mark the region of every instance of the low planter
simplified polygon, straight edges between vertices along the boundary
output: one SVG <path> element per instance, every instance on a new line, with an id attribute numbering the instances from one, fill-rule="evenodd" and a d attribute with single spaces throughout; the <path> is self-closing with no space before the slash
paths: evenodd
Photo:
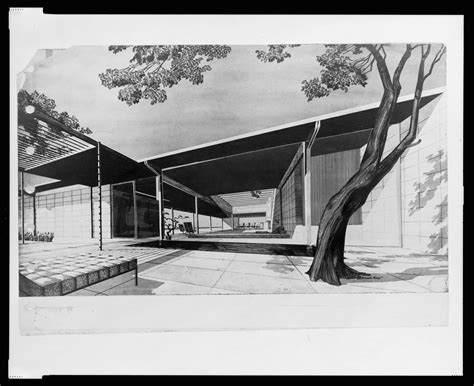
<path id="1" fill-rule="evenodd" d="M 31 232 L 26 232 L 24 235 L 24 240 L 27 241 L 32 241 L 51 242 L 54 238 L 54 233 L 52 232 L 39 232 L 35 235 Z M 19 240 L 22 240 L 22 236 L 20 232 L 19 235 Z"/>

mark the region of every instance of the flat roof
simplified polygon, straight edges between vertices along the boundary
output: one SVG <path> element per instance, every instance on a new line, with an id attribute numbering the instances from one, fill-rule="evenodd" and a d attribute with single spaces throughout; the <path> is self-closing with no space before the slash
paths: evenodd
<path id="1" fill-rule="evenodd" d="M 317 155 L 359 148 L 366 143 L 374 124 L 379 102 L 367 105 L 313 117 L 298 121 L 166 153 L 136 161 L 106 146 L 101 143 L 102 167 L 102 184 L 111 184 L 155 176 L 144 164 L 144 160 L 157 170 L 162 169 L 166 175 L 204 196 L 276 188 L 301 144 L 310 140 L 315 131 L 315 122 L 321 122 L 310 154 Z M 97 186 L 97 142 L 86 136 L 79 136 L 94 147 L 24 171 L 29 173 L 60 180 L 61 184 Z M 395 108 L 391 124 L 400 123 L 411 115 L 413 95 L 407 95 L 400 98 Z M 446 90 L 442 88 L 424 91 L 421 104 L 425 106 Z M 54 125 L 59 124 L 54 119 L 46 116 L 38 118 Z"/>
<path id="2" fill-rule="evenodd" d="M 375 119 L 375 115 L 380 102 L 365 105 L 316 116 L 264 129 L 190 147 L 176 150 L 136 160 L 139 162 L 149 161 L 157 167 L 165 169 L 201 161 L 279 146 L 306 141 L 314 128 L 315 122 L 320 121 L 321 125 L 317 138 L 322 138 L 372 129 Z M 401 122 L 411 115 L 411 108 L 414 94 L 399 97 L 392 121 L 392 124 Z M 422 107 L 445 91 L 444 87 L 423 91 Z"/>
<path id="3" fill-rule="evenodd" d="M 376 119 L 379 103 L 368 105 L 314 117 L 275 127 L 175 151 L 144 159 L 153 167 L 163 170 L 165 174 L 204 195 L 214 195 L 246 191 L 268 189 L 277 187 L 302 142 L 308 142 L 315 131 L 315 122 L 321 122 L 311 150 L 312 156 L 360 148 L 366 144 Z M 394 112 L 391 124 L 401 123 L 412 114 L 413 95 L 400 97 Z M 439 96 L 445 88 L 424 91 L 421 103 L 423 107 Z"/>

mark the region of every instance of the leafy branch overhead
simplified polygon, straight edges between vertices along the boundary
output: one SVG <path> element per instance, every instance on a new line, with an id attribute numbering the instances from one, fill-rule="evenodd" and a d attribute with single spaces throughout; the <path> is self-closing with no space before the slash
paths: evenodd
<path id="1" fill-rule="evenodd" d="M 65 111 L 60 113 L 55 110 L 56 106 L 54 99 L 49 98 L 45 95 L 34 91 L 30 93 L 25 90 L 20 90 L 18 93 L 18 108 L 21 112 L 25 112 L 25 107 L 29 106 L 33 106 L 56 119 L 71 129 L 83 134 L 90 134 L 93 132 L 87 127 L 82 127 L 78 119 L 74 115 L 70 115 Z"/>
<path id="2" fill-rule="evenodd" d="M 36 109 L 43 112 L 59 121 L 69 128 L 83 134 L 90 134 L 93 132 L 87 127 L 83 127 L 75 116 L 64 111 L 60 113 L 56 110 L 56 104 L 54 100 L 36 91 L 30 93 L 25 90 L 20 90 L 17 95 L 18 101 L 18 112 L 22 117 L 23 124 L 20 127 L 19 135 L 24 143 L 31 147 L 38 154 L 43 154 L 50 153 L 54 146 L 54 151 L 60 155 L 66 154 L 68 149 L 51 140 L 47 133 L 53 133 L 65 137 L 69 137 L 68 133 L 40 123 L 34 116 L 27 113 L 27 107 L 32 106 Z"/>
<path id="3" fill-rule="evenodd" d="M 137 103 L 143 99 L 149 100 L 152 105 L 158 102 L 161 103 L 167 100 L 166 88 L 170 88 L 185 79 L 196 85 L 203 83 L 205 73 L 212 69 L 209 63 L 214 60 L 226 58 L 232 49 L 225 45 L 164 45 L 132 46 L 119 45 L 108 47 L 113 54 L 131 50 L 133 54 L 129 66 L 119 69 L 108 69 L 99 75 L 102 85 L 110 89 L 119 88 L 118 98 L 130 106 Z"/>
<path id="4" fill-rule="evenodd" d="M 309 101 L 314 99 L 328 96 L 331 92 L 339 90 L 347 92 L 351 86 L 359 85 L 365 87 L 368 79 L 367 74 L 373 70 L 373 67 L 376 62 L 375 57 L 371 51 L 367 49 L 366 45 L 350 44 L 341 44 L 337 45 L 325 45 L 325 50 L 323 54 L 315 57 L 321 68 L 319 76 L 311 79 L 302 81 L 302 90 Z M 256 50 L 257 58 L 265 62 L 270 62 L 275 61 L 279 63 L 292 56 L 286 49 L 296 47 L 298 45 L 281 45 L 275 46 L 269 45 L 267 51 Z M 385 59 L 386 55 L 384 44 L 374 45 L 374 49 Z"/>

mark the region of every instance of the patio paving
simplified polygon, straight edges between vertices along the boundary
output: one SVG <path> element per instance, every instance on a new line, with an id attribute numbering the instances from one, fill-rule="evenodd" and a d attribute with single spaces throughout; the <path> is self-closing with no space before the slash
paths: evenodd
<path id="1" fill-rule="evenodd" d="M 393 293 L 448 292 L 448 256 L 430 255 L 400 248 L 357 247 L 347 246 L 345 255 L 347 264 L 356 269 L 373 275 L 373 278 L 348 280 L 341 280 L 342 286 L 332 286 L 320 281 L 311 283 L 306 273 L 312 261 L 311 257 L 254 254 L 243 253 L 179 250 L 157 248 L 127 247 L 122 244 L 110 248 L 110 254 L 118 251 L 123 255 L 137 257 L 139 282 L 136 287 L 134 272 L 129 272 L 73 292 L 67 296 L 153 295 L 227 295 L 250 294 L 284 294 Z"/>

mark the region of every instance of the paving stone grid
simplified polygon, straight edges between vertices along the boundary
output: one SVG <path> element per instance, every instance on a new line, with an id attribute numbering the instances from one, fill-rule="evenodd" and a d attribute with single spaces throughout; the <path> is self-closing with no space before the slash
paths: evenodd
<path id="1" fill-rule="evenodd" d="M 137 268 L 137 259 L 120 255 L 116 256 L 108 254 L 95 254 L 91 252 L 86 254 L 59 257 L 47 258 L 43 260 L 22 261 L 19 266 L 20 284 L 20 290 L 31 296 L 60 296 L 127 272 Z"/>

